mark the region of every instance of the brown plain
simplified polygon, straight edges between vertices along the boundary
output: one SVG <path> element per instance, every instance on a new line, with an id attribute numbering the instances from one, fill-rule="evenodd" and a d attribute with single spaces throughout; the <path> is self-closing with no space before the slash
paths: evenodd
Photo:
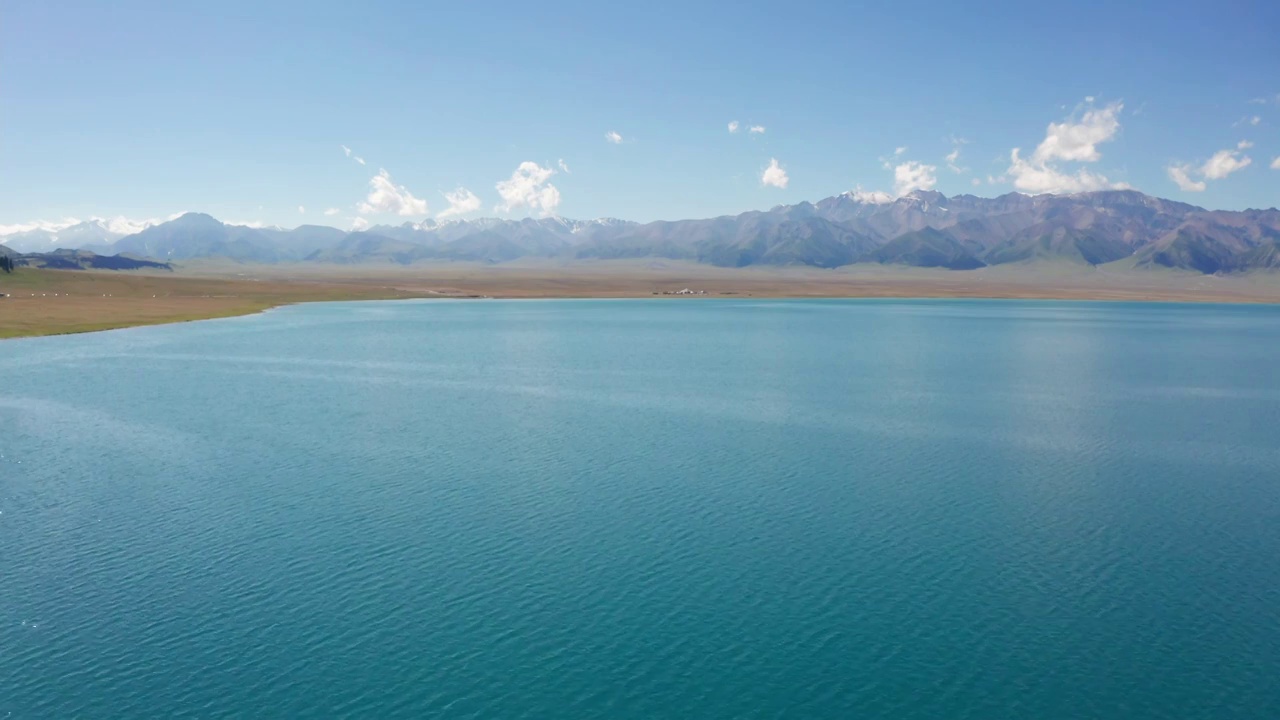
<path id="1" fill-rule="evenodd" d="M 383 299 L 480 297 L 513 298 L 663 297 L 686 288 L 707 293 L 695 299 L 721 297 L 838 298 L 997 298 L 1201 302 L 1280 302 L 1280 277 L 1272 275 L 1225 277 L 1148 270 L 1110 271 L 1051 265 L 1041 268 L 999 266 L 970 272 L 874 266 L 832 270 L 806 268 L 730 269 L 687 263 L 637 261 L 568 264 L 516 263 L 498 266 L 456 263 L 408 266 L 354 266 L 314 265 L 252 266 L 211 262 L 189 264 L 172 273 L 36 270 L 23 268 L 0 279 L 0 337 L 60 334 L 249 314 L 277 306 L 300 302 Z"/>

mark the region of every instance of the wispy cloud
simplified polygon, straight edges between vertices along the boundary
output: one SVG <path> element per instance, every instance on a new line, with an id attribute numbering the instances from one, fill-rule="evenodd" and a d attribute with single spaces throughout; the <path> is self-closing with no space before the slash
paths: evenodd
<path id="1" fill-rule="evenodd" d="M 894 156 L 900 156 L 906 152 L 907 152 L 908 148 L 907 146 L 900 146 L 896 147 L 893 153 Z"/>
<path id="2" fill-rule="evenodd" d="M 525 161 L 520 164 L 509 179 L 498 182 L 495 187 L 503 201 L 496 209 L 502 212 L 509 212 L 524 207 L 538 211 L 545 215 L 555 215 L 561 200 L 560 191 L 549 181 L 555 170 L 542 167 L 535 162 Z"/>
<path id="3" fill-rule="evenodd" d="M 337 208 L 328 208 L 322 213 L 326 216 L 334 216 L 340 213 L 340 210 Z"/>
<path id="4" fill-rule="evenodd" d="M 766 128 L 761 125 L 754 125 L 749 128 L 749 133 L 754 134 L 762 134 L 766 132 Z"/>
<path id="5" fill-rule="evenodd" d="M 967 172 L 968 168 L 959 166 L 959 161 L 962 146 L 968 143 L 966 139 L 953 136 L 949 138 L 953 150 L 944 157 L 948 168 L 954 173 L 961 174 Z"/>
<path id="6" fill-rule="evenodd" d="M 1237 145 L 1237 150 L 1244 150 L 1252 148 L 1255 144 L 1251 141 L 1247 140 L 1241 140 Z"/>
<path id="7" fill-rule="evenodd" d="M 460 187 L 453 191 L 442 193 L 450 206 L 437 214 L 437 218 L 443 219 L 449 217 L 464 215 L 480 210 L 481 204 L 480 198 L 466 188 Z"/>
<path id="8" fill-rule="evenodd" d="M 572 174 L 564 159 L 558 159 L 558 165 L 562 172 L 566 174 Z"/>
<path id="9" fill-rule="evenodd" d="M 304 206 L 300 205 L 299 207 L 298 205 L 298 210 L 299 214 L 305 214 L 306 210 Z"/>
<path id="10" fill-rule="evenodd" d="M 733 120 L 728 123 L 728 132 L 732 134 L 736 133 L 740 130 L 740 125 L 737 120 Z"/>
<path id="11" fill-rule="evenodd" d="M 605 134 L 605 138 L 609 143 L 616 144 L 621 144 L 624 139 L 620 133 L 611 130 Z"/>
<path id="12" fill-rule="evenodd" d="M 404 216 L 420 216 L 428 213 L 428 205 L 426 201 L 416 197 L 404 186 L 395 184 L 390 175 L 384 168 L 369 181 L 370 189 L 367 199 L 357 207 L 361 215 L 378 214 L 394 214 Z"/>
<path id="13" fill-rule="evenodd" d="M 1274 158 L 1269 167 L 1274 170 L 1280 170 L 1280 156 L 1276 156 L 1278 157 Z"/>
<path id="14" fill-rule="evenodd" d="M 364 159 L 358 156 L 354 155 L 352 149 L 347 146 L 343 145 L 341 147 L 346 157 L 353 159 L 356 162 L 361 165 L 365 165 L 366 164 Z"/>
<path id="15" fill-rule="evenodd" d="M 762 185 L 785 189 L 789 183 L 789 177 L 786 171 L 780 165 L 777 159 L 772 158 L 769 165 L 763 172 L 761 178 Z"/>

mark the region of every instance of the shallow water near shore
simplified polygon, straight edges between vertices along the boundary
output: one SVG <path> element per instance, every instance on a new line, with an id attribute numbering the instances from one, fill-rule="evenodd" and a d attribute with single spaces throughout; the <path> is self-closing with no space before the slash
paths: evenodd
<path id="1" fill-rule="evenodd" d="M 745 300 L 412 301 L 297 305 L 246 318 L 4 342 L 0 355 L 0 717 L 543 717 L 1280 718 L 1280 501 L 1280 307 L 1023 301 Z"/>

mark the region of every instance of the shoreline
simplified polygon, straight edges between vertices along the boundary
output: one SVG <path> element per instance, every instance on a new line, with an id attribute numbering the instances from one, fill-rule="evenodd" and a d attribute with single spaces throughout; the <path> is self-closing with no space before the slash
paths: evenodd
<path id="1" fill-rule="evenodd" d="M 22 334 L 7 334 L 0 331 L 0 341 L 87 334 L 165 325 L 174 325 L 255 316 L 282 308 L 312 304 L 417 301 L 484 300 L 516 301 L 591 300 L 668 300 L 675 301 L 736 300 L 747 299 L 780 301 L 801 300 L 898 301 L 961 301 L 1094 303 L 1128 303 L 1254 306 L 1259 305 L 1280 305 L 1280 300 L 1266 299 L 1192 299 L 1145 297 L 1095 297 L 949 295 L 771 295 L 728 294 L 691 297 L 636 296 L 624 295 L 502 296 L 412 296 L 388 298 L 327 299 L 288 301 L 255 309 L 203 316 L 166 319 L 63 329 Z"/>
<path id="2" fill-rule="evenodd" d="M 654 267 L 623 264 L 564 266 L 484 266 L 459 264 L 437 266 L 322 268 L 263 266 L 194 266 L 165 275 L 101 271 L 28 270 L 0 278 L 0 321 L 0 339 L 61 335 L 245 316 L 300 303 L 408 299 L 639 299 L 668 300 L 751 299 L 1005 300 L 1238 304 L 1280 304 L 1280 275 L 1248 279 L 1151 273 L 1114 274 L 1049 271 L 955 275 L 955 271 L 895 270 L 857 273 L 813 271 L 809 269 L 739 270 L 688 265 Z"/>

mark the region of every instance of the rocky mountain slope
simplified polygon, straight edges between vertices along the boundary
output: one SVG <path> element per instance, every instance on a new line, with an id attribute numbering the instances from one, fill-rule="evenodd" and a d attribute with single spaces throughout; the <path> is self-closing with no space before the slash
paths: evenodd
<path id="1" fill-rule="evenodd" d="M 756 265 L 838 267 L 862 262 L 966 270 L 991 265 L 1054 262 L 1093 266 L 1122 261 L 1137 267 L 1168 267 L 1207 273 L 1231 273 L 1280 267 L 1280 210 L 1213 211 L 1132 191 L 1106 191 L 1068 195 L 1030 196 L 1014 193 L 992 198 L 918 191 L 888 202 L 869 202 L 850 192 L 819 201 L 708 219 L 636 223 L 612 219 L 577 221 L 560 218 L 486 219 L 378 225 L 354 233 L 310 224 L 289 230 L 226 225 L 207 215 L 191 213 L 114 241 L 110 250 L 169 261 L 219 257 L 245 262 L 413 263 L 427 261 L 463 261 L 499 263 L 530 257 L 577 259 L 667 258 L 736 267 Z"/>

